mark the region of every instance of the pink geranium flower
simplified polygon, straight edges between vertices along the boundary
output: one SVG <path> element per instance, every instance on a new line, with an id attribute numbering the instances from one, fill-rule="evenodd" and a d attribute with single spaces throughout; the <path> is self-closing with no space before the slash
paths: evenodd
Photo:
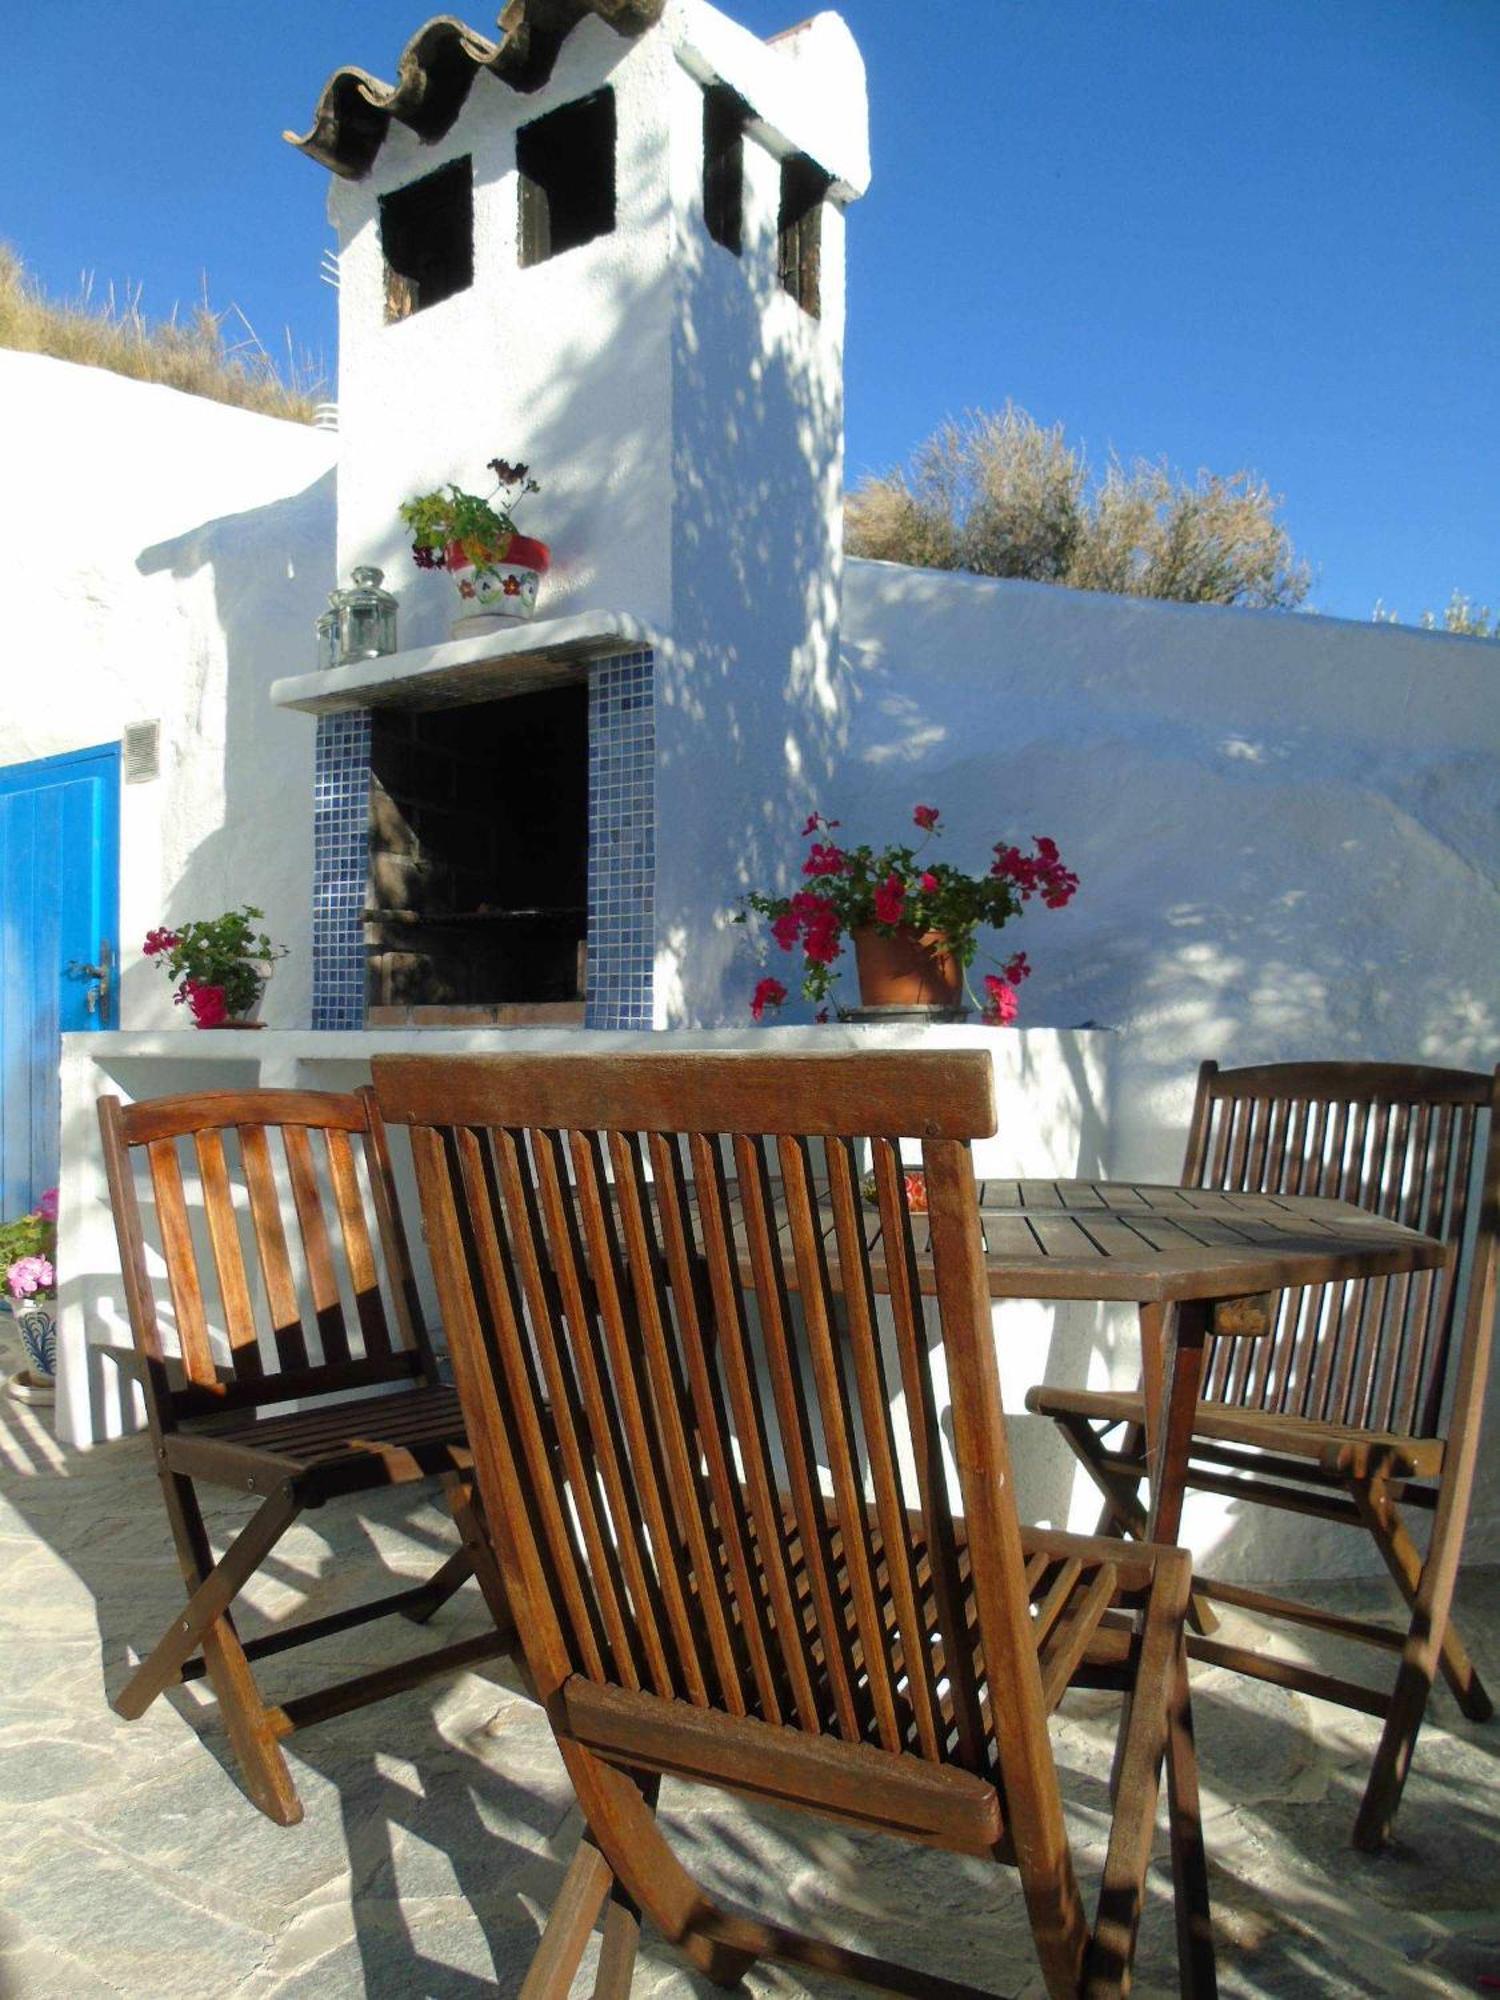
<path id="1" fill-rule="evenodd" d="M 926 805 L 917 805 L 913 813 L 913 822 L 924 831 L 931 831 L 935 827 L 940 815 L 938 808 Z"/>
<path id="2" fill-rule="evenodd" d="M 38 1255 L 21 1258 L 12 1263 L 7 1269 L 7 1283 L 13 1297 L 17 1300 L 54 1291 L 56 1282 L 54 1266 L 48 1257 Z"/>
<path id="3" fill-rule="evenodd" d="M 44 1222 L 56 1222 L 58 1214 L 58 1189 L 54 1187 L 42 1193 L 38 1203 L 37 1213 Z"/>
<path id="4" fill-rule="evenodd" d="M 1018 995 L 1014 986 L 1007 980 L 993 975 L 986 975 L 983 981 L 988 1003 L 983 1017 L 988 1024 L 998 1026 L 1010 1025 L 1016 1019 L 1019 1009 Z"/>

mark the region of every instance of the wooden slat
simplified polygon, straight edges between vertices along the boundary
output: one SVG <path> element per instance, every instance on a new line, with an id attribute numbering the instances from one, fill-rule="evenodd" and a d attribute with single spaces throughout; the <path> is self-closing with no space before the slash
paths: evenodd
<path id="1" fill-rule="evenodd" d="M 579 1660 L 594 1678 L 604 1676 L 604 1642 L 597 1606 L 574 1544 L 565 1495 L 557 1476 L 548 1441 L 536 1417 L 541 1403 L 511 1264 L 503 1239 L 495 1162 L 478 1135 L 463 1129 L 454 1135 L 459 1182 L 490 1328 L 503 1371 L 529 1494 L 541 1533 L 534 1569 L 543 1573 L 558 1616 L 567 1618 Z M 431 1173 L 446 1172 L 436 1135 L 418 1134 L 432 1160 Z M 508 1438 L 502 1448 L 508 1461 L 512 1452 Z"/>
<path id="2" fill-rule="evenodd" d="M 763 1716 L 779 1722 L 784 1714 L 770 1650 L 776 1641 L 760 1579 L 750 1553 L 750 1529 L 742 1486 L 732 1461 L 729 1425 L 712 1353 L 705 1313 L 700 1310 L 682 1160 L 677 1145 L 658 1133 L 649 1139 L 657 1203 L 685 1369 L 722 1546 Z M 713 1563 L 714 1587 L 718 1588 L 717 1563 Z"/>
<path id="3" fill-rule="evenodd" d="M 670 1338 L 670 1305 L 656 1248 L 650 1234 L 644 1169 L 637 1138 L 611 1134 L 610 1157 L 632 1293 L 651 1390 L 651 1404 L 668 1496 L 675 1496 L 676 1534 L 666 1531 L 672 1547 L 673 1579 L 684 1599 L 689 1587 L 694 1588 L 709 1648 L 718 1695 L 731 1714 L 746 1714 L 748 1705 L 733 1642 L 718 1564 L 710 1553 L 700 1481 L 684 1420 L 691 1407 Z M 707 1670 L 694 1649 L 692 1659 L 683 1658 L 684 1676 L 694 1700 L 709 1701 Z M 677 1553 L 679 1536 L 686 1545 L 692 1567 L 684 1579 Z"/>
<path id="4" fill-rule="evenodd" d="M 245 1091 L 179 1094 L 120 1106 L 120 1122 L 123 1139 L 132 1146 L 253 1124 L 286 1127 L 295 1126 L 352 1131 L 364 1130 L 364 1116 L 357 1098 L 340 1093 L 253 1089 Z"/>
<path id="5" fill-rule="evenodd" d="M 183 1366 L 191 1383 L 210 1388 L 217 1380 L 209 1339 L 203 1298 L 175 1140 L 165 1138 L 149 1141 L 147 1151 L 157 1221 L 167 1272 Z"/>
<path id="6" fill-rule="evenodd" d="M 347 1133 L 330 1129 L 325 1132 L 331 1182 L 348 1271 L 361 1328 L 365 1356 L 372 1358 L 391 1352 L 390 1332 L 380 1291 L 379 1276 L 352 1144 Z"/>
<path id="7" fill-rule="evenodd" d="M 662 1612 L 654 1568 L 640 1540 L 641 1518 L 635 1493 L 627 1493 L 623 1462 L 628 1453 L 619 1418 L 607 1381 L 607 1365 L 598 1345 L 600 1294 L 596 1285 L 607 1277 L 607 1258 L 595 1263 L 592 1283 L 584 1271 L 575 1212 L 566 1192 L 563 1134 L 547 1133 L 533 1136 L 532 1155 L 551 1260 L 558 1287 L 572 1371 L 579 1388 L 583 1423 L 580 1436 L 587 1445 L 589 1484 L 594 1492 L 602 1486 L 605 1530 L 619 1565 L 632 1634 L 656 1693 L 669 1697 L 676 1689 L 664 1642 Z M 596 1198 L 592 1223 L 596 1232 L 604 1227 Z"/>
<path id="8" fill-rule="evenodd" d="M 239 1125 L 237 1129 L 262 1278 L 265 1289 L 279 1361 L 283 1369 L 302 1369 L 310 1365 L 304 1329 L 292 1273 L 269 1141 L 264 1125 Z"/>
<path id="9" fill-rule="evenodd" d="M 808 1565 L 821 1663 L 829 1681 L 839 1729 L 848 1742 L 863 1740 L 865 1730 L 846 1630 L 831 1591 L 826 1519 L 818 1489 L 818 1457 L 812 1436 L 808 1402 L 799 1367 L 766 1161 L 760 1147 L 749 1137 L 735 1135 L 734 1151 L 755 1284 L 755 1303 L 798 1529 L 804 1548 L 816 1551 Z M 803 1291 L 803 1309 L 817 1312 L 822 1279 L 818 1266 L 820 1247 L 809 1211 L 806 1174 L 799 1160 L 792 1160 L 794 1182 L 786 1188 L 786 1225 L 795 1242 L 797 1269 L 812 1279 L 812 1296 Z"/>
<path id="10" fill-rule="evenodd" d="M 264 1373 L 222 1137 L 217 1129 L 195 1134 L 195 1147 L 208 1229 L 234 1374 L 239 1380 L 258 1380 Z"/>
<path id="11" fill-rule="evenodd" d="M 322 1357 L 326 1363 L 347 1362 L 352 1356 L 308 1130 L 298 1125 L 284 1128 L 283 1139 Z"/>
<path id="12" fill-rule="evenodd" d="M 671 1104 L 674 1131 L 863 1136 L 870 1131 L 902 1133 L 915 1123 L 915 1136 L 989 1137 L 995 1129 L 991 1065 L 987 1054 L 978 1050 L 770 1055 L 697 1052 L 689 1064 L 674 1054 L 633 1054 L 626 1062 L 612 1054 L 432 1056 L 377 1055 L 371 1064 L 382 1103 L 393 1122 L 637 1131 L 663 1130 L 663 1107 Z"/>
<path id="13" fill-rule="evenodd" d="M 876 1139 L 872 1151 L 896 1347 L 907 1413 L 908 1434 L 913 1453 L 924 1544 L 931 1562 L 933 1599 L 941 1632 L 950 1635 L 963 1630 L 963 1595 L 958 1572 L 957 1544 L 943 1458 L 941 1429 L 915 1262 L 905 1180 L 897 1148 L 885 1139 Z M 973 1661 L 965 1648 L 956 1647 L 950 1665 L 950 1693 L 959 1764 L 974 1772 L 988 1767 Z M 924 1629 L 910 1643 L 928 1642 L 934 1635 Z"/>
<path id="14" fill-rule="evenodd" d="M 786 1557 L 773 1472 L 729 1226 L 722 1160 L 714 1143 L 698 1132 L 690 1136 L 690 1150 L 722 1361 L 748 1492 L 749 1512 L 783 1666 L 802 1728 L 815 1732 L 822 1726 L 802 1624 L 796 1615 L 794 1592 Z"/>
<path id="15" fill-rule="evenodd" d="M 901 1655 L 906 1681 L 906 1697 L 922 1754 L 934 1762 L 940 1760 L 939 1713 L 926 1635 L 918 1611 L 888 1386 L 859 1205 L 858 1176 L 848 1143 L 829 1142 L 827 1153 L 829 1184 L 838 1242 L 850 1358 L 856 1381 L 861 1421 L 893 1607 L 895 1640 Z M 899 1698 L 892 1682 L 889 1652 L 879 1647 L 868 1670 L 880 1680 L 873 1694 L 883 1727 L 886 1701 L 895 1709 Z"/>
<path id="16" fill-rule="evenodd" d="M 598 1509 L 596 1492 L 581 1438 L 586 1427 L 577 1387 L 565 1350 L 552 1294 L 557 1279 L 548 1267 L 523 1136 L 507 1129 L 494 1133 L 497 1174 L 512 1248 L 518 1263 L 532 1341 L 539 1356 L 568 1485 L 568 1497 L 581 1531 L 586 1561 L 614 1661 L 614 1671 L 628 1687 L 640 1687 L 640 1672 L 622 1597 L 623 1587 L 616 1551 Z"/>

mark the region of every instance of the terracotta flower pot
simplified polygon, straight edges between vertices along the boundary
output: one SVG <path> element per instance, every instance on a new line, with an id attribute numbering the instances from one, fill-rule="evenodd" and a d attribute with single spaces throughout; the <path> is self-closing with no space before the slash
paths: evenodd
<path id="1" fill-rule="evenodd" d="M 513 534 L 503 551 L 495 550 L 472 564 L 460 543 L 450 543 L 446 557 L 448 571 L 454 575 L 462 612 L 458 624 L 466 629 L 476 616 L 492 619 L 528 619 L 533 615 L 542 577 L 550 565 L 550 550 L 546 544 L 534 539 Z M 454 636 L 463 636 L 455 626 Z"/>
<path id="2" fill-rule="evenodd" d="M 933 931 L 920 935 L 906 926 L 888 934 L 866 926 L 853 931 L 861 1006 L 926 1006 L 954 1008 L 962 1004 L 963 977 L 960 963 L 944 948 L 941 936 Z"/>

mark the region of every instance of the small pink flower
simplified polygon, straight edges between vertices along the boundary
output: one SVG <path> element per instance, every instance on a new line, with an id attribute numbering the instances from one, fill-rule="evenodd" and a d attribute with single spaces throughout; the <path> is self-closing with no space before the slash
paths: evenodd
<path id="1" fill-rule="evenodd" d="M 1012 986 L 1017 986 L 1030 976 L 1031 970 L 1026 953 L 1022 951 L 1015 954 L 1007 963 L 1003 969 L 1003 979 Z"/>
<path id="2" fill-rule="evenodd" d="M 50 1293 L 55 1289 L 56 1277 L 53 1263 L 44 1256 L 28 1256 L 17 1260 L 8 1267 L 6 1278 L 9 1290 L 17 1301 L 40 1293 Z"/>
<path id="3" fill-rule="evenodd" d="M 817 832 L 820 827 L 827 830 L 832 830 L 840 825 L 839 821 L 830 819 L 815 811 L 810 814 L 801 831 L 804 838 Z"/>
<path id="4" fill-rule="evenodd" d="M 906 894 L 906 887 L 900 876 L 893 872 L 887 878 L 885 882 L 877 887 L 874 894 L 874 914 L 878 922 L 894 925 L 901 923 Z"/>
<path id="5" fill-rule="evenodd" d="M 170 952 L 177 946 L 179 939 L 177 934 L 164 927 L 161 927 L 148 932 L 142 947 L 144 954 L 152 957 Z"/>
<path id="6" fill-rule="evenodd" d="M 988 1002 L 983 1018 L 987 1024 L 995 1026 L 1008 1026 L 1016 1019 L 1019 1009 L 1018 997 L 1014 986 L 1006 980 L 994 975 L 986 975 L 983 982 L 986 991 Z"/>
<path id="7" fill-rule="evenodd" d="M 926 871 L 921 876 L 919 886 L 922 892 L 929 895 L 937 893 L 939 886 L 938 878 L 930 871 Z"/>
<path id="8" fill-rule="evenodd" d="M 790 950 L 795 945 L 800 934 L 801 925 L 798 917 L 795 913 L 788 911 L 774 919 L 771 925 L 772 934 L 779 946 L 784 950 Z"/>
<path id="9" fill-rule="evenodd" d="M 45 1191 L 39 1199 L 36 1213 L 45 1222 L 56 1222 L 58 1214 L 58 1189 L 54 1187 Z"/>
<path id="10" fill-rule="evenodd" d="M 757 985 L 751 998 L 750 1011 L 753 1019 L 759 1023 L 767 1008 L 779 1008 L 787 999 L 787 988 L 774 977 L 765 977 Z"/>
<path id="11" fill-rule="evenodd" d="M 934 829 L 940 815 L 938 808 L 925 805 L 917 805 L 913 813 L 913 822 L 924 831 L 930 831 Z"/>

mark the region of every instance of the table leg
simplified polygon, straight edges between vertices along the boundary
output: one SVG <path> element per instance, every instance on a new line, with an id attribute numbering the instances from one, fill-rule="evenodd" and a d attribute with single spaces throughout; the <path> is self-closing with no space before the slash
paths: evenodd
<path id="1" fill-rule="evenodd" d="M 1142 1322 L 1147 1445 L 1150 1485 L 1147 1539 L 1160 1543 L 1175 1543 L 1180 1533 L 1190 1446 L 1202 1382 L 1213 1309 L 1211 1302 L 1185 1300 L 1158 1317 L 1143 1309 Z M 1209 1892 L 1200 1843 L 1184 1836 L 1201 1821 L 1201 1811 L 1188 1691 L 1188 1664 L 1184 1634 L 1173 1693 L 1173 1714 L 1166 1750 L 1168 1796 L 1173 1829 L 1172 1852 L 1178 1934 L 1185 1961 L 1194 1965 L 1200 1994 L 1215 1992 Z"/>

